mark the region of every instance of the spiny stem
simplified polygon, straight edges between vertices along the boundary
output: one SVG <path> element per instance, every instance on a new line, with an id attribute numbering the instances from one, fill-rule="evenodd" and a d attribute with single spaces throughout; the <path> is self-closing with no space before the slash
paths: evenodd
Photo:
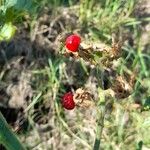
<path id="1" fill-rule="evenodd" d="M 17 138 L 15 134 L 11 131 L 6 121 L 0 111 L 0 144 L 1 144 L 8 150 L 25 150 L 25 149 L 18 139 Z"/>

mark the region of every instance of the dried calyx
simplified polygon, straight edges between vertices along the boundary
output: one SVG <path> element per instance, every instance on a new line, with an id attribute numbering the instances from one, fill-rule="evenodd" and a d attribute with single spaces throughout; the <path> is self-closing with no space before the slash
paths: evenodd
<path id="1" fill-rule="evenodd" d="M 80 88 L 76 90 L 74 94 L 71 92 L 65 93 L 63 97 L 62 96 L 62 100 L 61 102 L 63 107 L 68 110 L 71 110 L 75 108 L 75 106 L 78 106 L 84 108 L 90 107 L 95 105 L 94 104 L 93 95 L 89 93 L 91 92 L 86 91 L 85 89 L 84 89 Z"/>

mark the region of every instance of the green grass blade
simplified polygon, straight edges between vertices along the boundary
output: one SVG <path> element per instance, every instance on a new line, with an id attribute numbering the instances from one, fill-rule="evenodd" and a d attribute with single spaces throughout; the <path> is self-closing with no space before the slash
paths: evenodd
<path id="1" fill-rule="evenodd" d="M 0 144 L 5 145 L 3 146 L 7 148 L 7 150 L 25 150 L 25 149 L 18 139 L 17 138 L 15 134 L 11 131 L 6 121 L 0 111 Z"/>

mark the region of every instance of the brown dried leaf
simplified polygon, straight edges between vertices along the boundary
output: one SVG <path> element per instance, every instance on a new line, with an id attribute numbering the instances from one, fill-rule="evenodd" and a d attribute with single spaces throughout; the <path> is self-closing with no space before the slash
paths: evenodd
<path id="1" fill-rule="evenodd" d="M 128 83 L 130 83 L 126 78 L 122 76 L 118 76 L 115 80 L 114 85 L 112 88 L 113 89 L 115 93 L 115 97 L 120 99 L 128 97 L 131 93 L 131 92 L 133 89 L 133 87 Z"/>
<path id="2" fill-rule="evenodd" d="M 77 106 L 83 107 L 84 108 L 91 107 L 95 105 L 94 103 L 93 96 L 90 92 L 85 89 L 80 88 L 76 90 L 74 96 L 74 100 Z"/>

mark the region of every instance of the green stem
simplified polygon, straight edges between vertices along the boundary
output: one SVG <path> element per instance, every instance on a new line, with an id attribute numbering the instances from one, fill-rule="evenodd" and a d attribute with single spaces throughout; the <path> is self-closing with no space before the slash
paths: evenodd
<path id="1" fill-rule="evenodd" d="M 6 121 L 0 111 L 0 144 L 1 144 L 8 150 L 25 150 L 25 149 L 17 138 L 15 134 L 11 131 Z"/>
<path id="2" fill-rule="evenodd" d="M 100 146 L 102 133 L 104 125 L 105 110 L 105 105 L 103 104 L 101 105 L 100 106 L 100 111 L 101 109 L 100 113 L 98 109 L 97 127 L 96 136 L 96 137 L 94 145 L 93 150 L 100 150 Z"/>

